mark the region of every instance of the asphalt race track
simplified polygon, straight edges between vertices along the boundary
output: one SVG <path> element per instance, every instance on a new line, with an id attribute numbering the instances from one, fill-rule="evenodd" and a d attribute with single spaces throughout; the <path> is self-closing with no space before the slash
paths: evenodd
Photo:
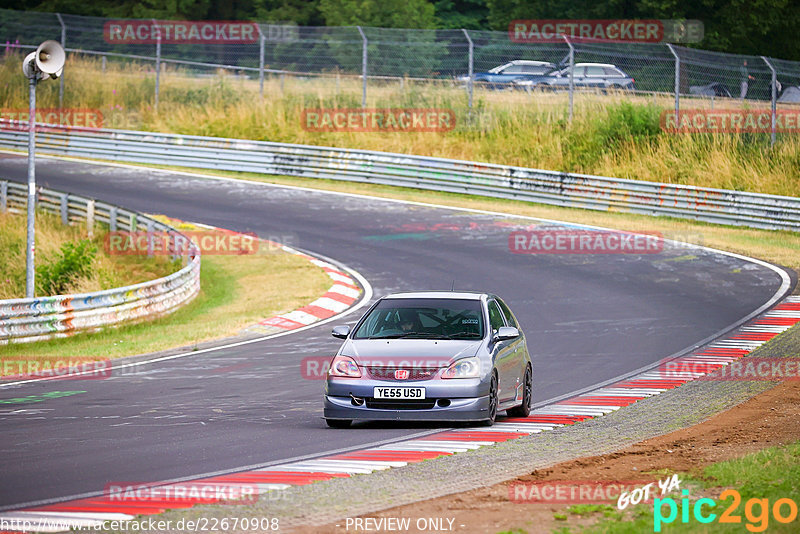
<path id="1" fill-rule="evenodd" d="M 40 158 L 37 163 L 38 184 L 111 202 L 133 209 L 259 234 L 341 262 L 363 274 L 378 296 L 397 290 L 456 289 L 494 292 L 505 298 L 522 322 L 534 360 L 534 402 L 539 402 L 611 379 L 686 349 L 736 323 L 772 298 L 783 282 L 774 270 L 734 257 L 703 250 L 666 248 L 662 253 L 642 255 L 602 254 L 556 255 L 511 254 L 507 235 L 533 221 L 296 189 L 196 178 L 164 172 L 85 164 Z M 322 382 L 301 377 L 301 358 L 333 354 L 338 345 L 327 324 L 306 331 L 250 344 L 152 364 L 102 380 L 42 382 L 0 389 L 0 400 L 57 391 L 84 391 L 34 404 L 0 406 L 0 508 L 102 490 L 108 483 L 167 480 L 289 459 L 430 431 L 431 425 L 357 425 L 347 430 L 327 429 L 322 418 Z M 26 158 L 0 154 L 0 178 L 25 182 Z M 359 316 L 357 312 L 344 320 L 351 323 Z"/>

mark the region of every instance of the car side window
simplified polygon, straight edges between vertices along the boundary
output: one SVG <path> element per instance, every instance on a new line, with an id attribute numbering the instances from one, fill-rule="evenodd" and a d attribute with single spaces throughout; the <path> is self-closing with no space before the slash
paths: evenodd
<path id="1" fill-rule="evenodd" d="M 495 332 L 501 327 L 505 326 L 505 324 L 502 313 L 495 300 L 491 300 L 493 301 L 489 301 L 488 306 L 490 325 L 493 332 Z"/>
<path id="2" fill-rule="evenodd" d="M 622 77 L 623 75 L 621 72 L 616 69 L 606 67 L 608 68 L 604 68 L 606 76 L 611 76 Z"/>
<path id="3" fill-rule="evenodd" d="M 505 74 L 519 74 L 523 73 L 523 67 L 519 65 L 511 65 L 505 69 L 500 73 Z"/>
<path id="4" fill-rule="evenodd" d="M 497 301 L 504 315 L 509 326 L 513 327 L 518 328 L 518 324 L 513 315 L 513 314 L 505 303 L 499 298 Z"/>
<path id="5" fill-rule="evenodd" d="M 604 76 L 605 72 L 603 67 L 592 66 L 588 66 L 587 68 L 586 66 L 586 75 L 589 76 Z"/>

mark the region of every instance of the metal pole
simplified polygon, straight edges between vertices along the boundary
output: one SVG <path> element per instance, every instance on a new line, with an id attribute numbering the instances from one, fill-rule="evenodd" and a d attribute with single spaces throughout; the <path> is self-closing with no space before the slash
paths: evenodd
<path id="1" fill-rule="evenodd" d="M 260 95 L 263 99 L 264 93 L 264 73 L 265 51 L 265 37 L 263 33 L 259 23 L 258 27 L 260 36 L 259 66 L 259 79 Z"/>
<path id="2" fill-rule="evenodd" d="M 362 38 L 362 76 L 363 80 L 362 89 L 362 108 L 366 108 L 367 90 L 367 69 L 368 53 L 367 49 L 368 45 L 368 41 L 366 36 L 361 27 L 362 26 L 356 26 Z"/>
<path id="3" fill-rule="evenodd" d="M 152 20 L 154 27 L 156 30 L 157 39 L 156 46 L 156 69 L 155 92 L 155 102 L 154 106 L 157 110 L 159 103 L 160 81 L 161 59 L 161 33 L 160 28 L 157 24 L 155 20 Z"/>
<path id="4" fill-rule="evenodd" d="M 473 105 L 473 89 L 474 67 L 474 46 L 473 42 L 466 29 L 461 29 L 468 41 L 469 52 L 468 77 L 469 75 L 468 86 L 468 106 L 471 112 Z"/>
<path id="5" fill-rule="evenodd" d="M 674 89 L 675 97 L 675 110 L 674 115 L 676 128 L 680 128 L 679 121 L 679 115 L 680 105 L 679 101 L 680 87 L 680 59 L 674 48 L 670 43 L 666 43 L 667 46 L 675 59 Z"/>
<path id="6" fill-rule="evenodd" d="M 61 46 L 66 49 L 65 41 L 66 35 L 66 26 L 60 13 L 55 13 L 61 26 Z M 59 108 L 63 108 L 64 84 L 64 76 L 63 71 L 60 76 L 59 101 Z"/>
<path id="7" fill-rule="evenodd" d="M 777 90 L 777 74 L 775 69 L 765 56 L 761 56 L 762 60 L 767 64 L 771 72 L 771 140 L 770 145 L 774 146 L 776 139 L 776 112 Z"/>
<path id="8" fill-rule="evenodd" d="M 574 78 L 574 47 L 565 34 L 561 34 L 569 47 L 569 122 L 571 123 L 573 119 Z"/>
<path id="9" fill-rule="evenodd" d="M 28 154 L 28 169 L 27 227 L 26 262 L 26 298 L 33 298 L 35 290 L 35 267 L 34 263 L 35 253 L 35 204 L 36 196 L 35 173 L 35 108 L 36 104 L 35 89 L 39 72 L 34 63 L 30 68 L 31 74 L 29 81 Z"/>

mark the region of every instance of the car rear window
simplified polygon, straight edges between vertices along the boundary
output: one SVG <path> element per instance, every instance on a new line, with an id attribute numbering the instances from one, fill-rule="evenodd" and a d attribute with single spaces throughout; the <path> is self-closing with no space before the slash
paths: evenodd
<path id="1" fill-rule="evenodd" d="M 379 302 L 362 321 L 357 328 L 354 337 L 358 339 L 407 338 L 482 339 L 484 330 L 482 309 L 480 300 L 460 299 L 385 299 Z"/>

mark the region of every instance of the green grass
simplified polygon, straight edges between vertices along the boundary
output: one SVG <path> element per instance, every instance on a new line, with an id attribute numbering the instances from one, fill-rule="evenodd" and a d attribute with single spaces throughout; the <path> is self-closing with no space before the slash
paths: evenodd
<path id="1" fill-rule="evenodd" d="M 103 238 L 105 231 L 101 225 L 95 226 L 94 237 L 90 239 L 84 225 L 63 225 L 59 216 L 44 212 L 36 212 L 36 249 L 35 262 L 37 277 L 36 297 L 61 293 L 84 293 L 125 286 L 165 276 L 177 270 L 179 266 L 165 256 L 111 255 L 104 253 Z M 24 298 L 25 294 L 26 268 L 26 216 L 9 212 L 0 215 L 0 299 Z M 46 284 L 48 272 L 54 272 L 65 249 L 82 243 L 93 246 L 97 251 L 92 258 L 87 258 L 86 270 L 69 271 L 65 281 L 56 288 L 62 291 L 47 291 L 53 284 Z"/>
<path id="2" fill-rule="evenodd" d="M 788 524 L 778 522 L 772 515 L 772 508 L 778 499 L 788 498 L 800 507 L 800 441 L 786 446 L 768 448 L 739 458 L 711 464 L 705 468 L 700 476 L 681 475 L 681 488 L 688 491 L 689 506 L 693 507 L 697 499 L 704 497 L 713 499 L 718 505 L 712 510 L 706 503 L 703 507 L 703 514 L 717 513 L 716 521 L 704 525 L 697 521 L 690 511 L 688 523 L 681 523 L 682 495 L 675 492 L 669 495 L 676 501 L 677 515 L 673 523 L 663 526 L 662 533 L 718 533 L 761 532 L 796 533 L 800 527 L 800 517 Z M 640 504 L 619 512 L 602 506 L 593 512 L 599 516 L 597 522 L 589 526 L 576 529 L 563 528 L 558 532 L 629 534 L 654 531 L 654 504 Z M 742 517 L 740 524 L 723 524 L 718 521 L 721 513 L 734 505 L 733 498 L 720 499 L 720 494 L 727 489 L 736 489 L 742 500 L 730 515 Z M 747 505 L 750 499 L 767 500 L 770 513 L 768 518 L 761 514 L 761 508 L 754 504 Z M 584 506 L 578 513 L 584 515 L 593 513 Z M 785 505 L 781 508 L 783 516 L 789 514 L 789 507 Z M 663 514 L 668 516 L 668 506 L 663 507 Z M 751 512 L 750 518 L 745 514 L 749 505 Z"/>
<path id="3" fill-rule="evenodd" d="M 458 126 L 448 133 L 414 132 L 393 133 L 338 132 L 316 133 L 303 130 L 300 118 L 303 108 L 360 108 L 361 86 L 357 79 L 344 78 L 338 83 L 332 78 L 286 78 L 283 88 L 278 78 L 267 78 L 263 100 L 258 93 L 258 81 L 221 75 L 207 79 L 193 78 L 180 68 L 168 67 L 162 75 L 159 110 L 154 109 L 154 74 L 150 66 L 110 61 L 104 74 L 97 60 L 70 54 L 65 69 L 65 107 L 100 109 L 107 127 L 368 149 L 446 157 L 618 177 L 800 196 L 797 170 L 800 166 L 800 140 L 793 134 L 780 135 L 780 143 L 770 149 L 767 134 L 675 135 L 660 131 L 659 114 L 673 106 L 671 97 L 580 92 L 575 97 L 575 120 L 569 124 L 566 94 L 476 89 L 474 111 L 470 114 L 463 88 L 425 82 L 382 83 L 369 86 L 367 107 L 447 108 L 454 111 Z M 0 108 L 27 109 L 27 89 L 24 78 L 18 75 L 21 58 L 12 54 L 0 62 L 0 78 L 8 82 L 0 88 Z M 41 83 L 38 96 L 40 107 L 58 107 L 58 83 Z M 707 100 L 683 100 L 684 109 L 707 107 Z M 717 103 L 718 108 L 739 108 L 738 100 Z"/>

